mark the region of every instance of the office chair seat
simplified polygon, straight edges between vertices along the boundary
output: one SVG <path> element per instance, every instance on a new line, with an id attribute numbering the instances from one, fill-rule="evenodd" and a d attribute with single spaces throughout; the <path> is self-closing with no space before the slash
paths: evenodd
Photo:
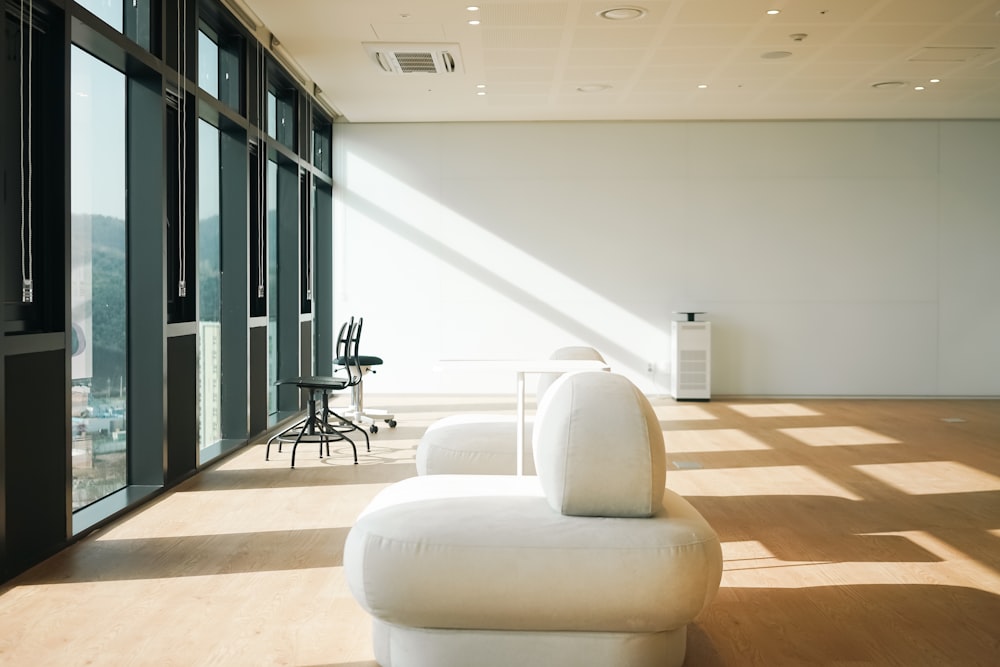
<path id="1" fill-rule="evenodd" d="M 362 355 L 357 358 L 357 364 L 362 367 L 369 366 L 376 366 L 381 365 L 385 362 L 379 357 L 375 356 L 368 356 Z M 345 357 L 338 357 L 333 360 L 334 366 L 342 366 L 347 363 Z"/>

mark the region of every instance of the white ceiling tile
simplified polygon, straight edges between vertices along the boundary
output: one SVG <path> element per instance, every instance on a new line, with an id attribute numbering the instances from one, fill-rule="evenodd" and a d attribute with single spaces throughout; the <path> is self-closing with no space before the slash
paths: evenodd
<path id="1" fill-rule="evenodd" d="M 515 2 L 509 3 L 491 2 L 480 5 L 480 18 L 486 26 L 507 27 L 515 26 L 524 27 L 561 27 L 566 22 L 569 15 L 570 4 L 565 2 Z"/>
<path id="2" fill-rule="evenodd" d="M 497 49 L 484 49 L 483 54 L 483 60 L 488 68 L 535 68 L 542 67 L 551 69 L 555 67 L 559 61 L 560 53 L 557 49 L 517 49 L 513 50 Z"/>
<path id="3" fill-rule="evenodd" d="M 859 25 L 844 33 L 840 41 L 844 45 L 902 45 L 907 46 L 917 43 L 926 43 L 934 34 L 938 30 L 937 26 L 930 24 L 899 24 L 885 25 L 877 24 L 875 25 Z"/>
<path id="4" fill-rule="evenodd" d="M 911 0 L 894 0 L 885 3 L 868 18 L 872 23 L 937 23 L 946 22 L 973 10 L 978 6 L 983 4 L 982 0 L 939 0 L 935 2 L 915 2 Z"/>
<path id="5" fill-rule="evenodd" d="M 444 28 L 442 24 L 430 24 L 416 23 L 397 22 L 375 24 L 371 25 L 376 39 L 380 41 L 395 42 L 412 42 L 439 41 L 445 38 Z"/>
<path id="6" fill-rule="evenodd" d="M 575 49 L 568 52 L 566 58 L 567 65 L 574 67 L 597 66 L 627 67 L 636 68 L 642 65 L 648 52 L 637 49 Z"/>
<path id="7" fill-rule="evenodd" d="M 560 28 L 543 28 L 535 27 L 513 28 L 491 28 L 481 26 L 483 48 L 492 49 L 500 48 L 509 49 L 532 48 L 552 48 L 560 46 L 564 30 Z"/>
<path id="8" fill-rule="evenodd" d="M 633 27 L 602 26 L 591 28 L 578 28 L 573 31 L 570 44 L 570 48 L 633 49 L 647 46 L 653 43 L 657 36 L 657 30 L 651 27 Z"/>

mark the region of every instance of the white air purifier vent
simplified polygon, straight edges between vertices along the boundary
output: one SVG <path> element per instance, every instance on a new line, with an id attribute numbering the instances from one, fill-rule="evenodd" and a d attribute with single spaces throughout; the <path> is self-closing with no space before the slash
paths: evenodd
<path id="1" fill-rule="evenodd" d="M 698 321 L 673 321 L 671 325 L 672 348 L 671 353 L 671 395 L 677 400 L 690 400 L 705 401 L 710 400 L 711 392 L 711 323 Z"/>
<path id="2" fill-rule="evenodd" d="M 408 44 L 376 43 L 365 43 L 364 47 L 374 61 L 384 72 L 392 74 L 448 74 L 459 73 L 463 71 L 459 45 L 454 43 Z"/>

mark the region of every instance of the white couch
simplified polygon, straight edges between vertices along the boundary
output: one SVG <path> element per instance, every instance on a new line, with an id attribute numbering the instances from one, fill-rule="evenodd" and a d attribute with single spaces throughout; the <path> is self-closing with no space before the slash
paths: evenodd
<path id="1" fill-rule="evenodd" d="M 515 474 L 517 462 L 516 444 L 518 423 L 515 415 L 470 413 L 451 415 L 435 421 L 426 430 L 417 446 L 416 463 L 418 475 L 435 474 Z M 555 360 L 585 360 L 604 361 L 602 355 L 594 348 L 587 346 L 567 346 L 555 350 L 549 358 Z M 533 419 L 529 417 L 525 420 L 526 426 L 523 464 L 524 474 L 535 475 L 532 448 Z M 540 403 L 548 389 L 563 374 L 559 373 L 544 373 L 539 375 L 535 401 Z"/>
<path id="2" fill-rule="evenodd" d="M 375 497 L 348 534 L 343 564 L 352 594 L 374 618 L 375 659 L 384 667 L 544 667 L 675 667 L 683 664 L 687 625 L 716 594 L 723 565 L 718 537 L 702 516 L 681 497 L 665 489 L 665 455 L 661 428 L 646 398 L 625 377 L 600 371 L 566 374 L 554 384 L 538 408 L 534 434 L 537 476 L 451 475 L 417 476 L 389 486 Z"/>

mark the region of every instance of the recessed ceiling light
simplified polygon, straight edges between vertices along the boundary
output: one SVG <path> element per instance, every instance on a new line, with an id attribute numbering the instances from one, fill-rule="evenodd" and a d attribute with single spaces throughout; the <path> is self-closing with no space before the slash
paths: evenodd
<path id="1" fill-rule="evenodd" d="M 470 25 L 479 25 L 481 21 L 477 20 L 469 20 L 468 23 Z"/>
<path id="2" fill-rule="evenodd" d="M 477 84 L 476 88 L 477 87 L 479 89 L 484 89 L 486 88 L 486 84 Z"/>
<path id="3" fill-rule="evenodd" d="M 708 84 L 699 84 L 697 87 L 700 89 L 706 89 L 708 88 Z"/>
<path id="4" fill-rule="evenodd" d="M 916 86 L 915 85 L 914 90 L 918 91 L 922 91 L 926 89 L 925 88 L 924 86 Z"/>
<path id="5" fill-rule="evenodd" d="M 647 10 L 641 7 L 629 6 L 623 6 L 621 7 L 616 7 L 603 10 L 597 13 L 598 16 L 605 19 L 615 21 L 625 21 L 638 19 L 646 15 Z"/>
<path id="6" fill-rule="evenodd" d="M 771 9 L 766 12 L 769 15 L 775 15 L 780 14 L 780 10 L 776 9 Z"/>
<path id="7" fill-rule="evenodd" d="M 578 86 L 576 90 L 583 93 L 593 93 L 602 92 L 607 90 L 611 88 L 611 86 L 607 84 L 587 84 Z"/>
<path id="8" fill-rule="evenodd" d="M 486 92 L 481 90 L 476 93 L 479 96 L 485 96 L 486 94 Z"/>
<path id="9" fill-rule="evenodd" d="M 789 57 L 793 55 L 791 52 L 785 51 L 772 51 L 761 54 L 761 58 L 766 59 L 780 59 Z"/>
<path id="10" fill-rule="evenodd" d="M 934 78 L 929 80 L 930 83 L 940 83 L 941 81 L 941 80 L 937 78 Z"/>
<path id="11" fill-rule="evenodd" d="M 471 12 L 478 11 L 481 9 L 477 6 L 471 5 L 473 6 L 467 6 L 466 9 Z"/>

